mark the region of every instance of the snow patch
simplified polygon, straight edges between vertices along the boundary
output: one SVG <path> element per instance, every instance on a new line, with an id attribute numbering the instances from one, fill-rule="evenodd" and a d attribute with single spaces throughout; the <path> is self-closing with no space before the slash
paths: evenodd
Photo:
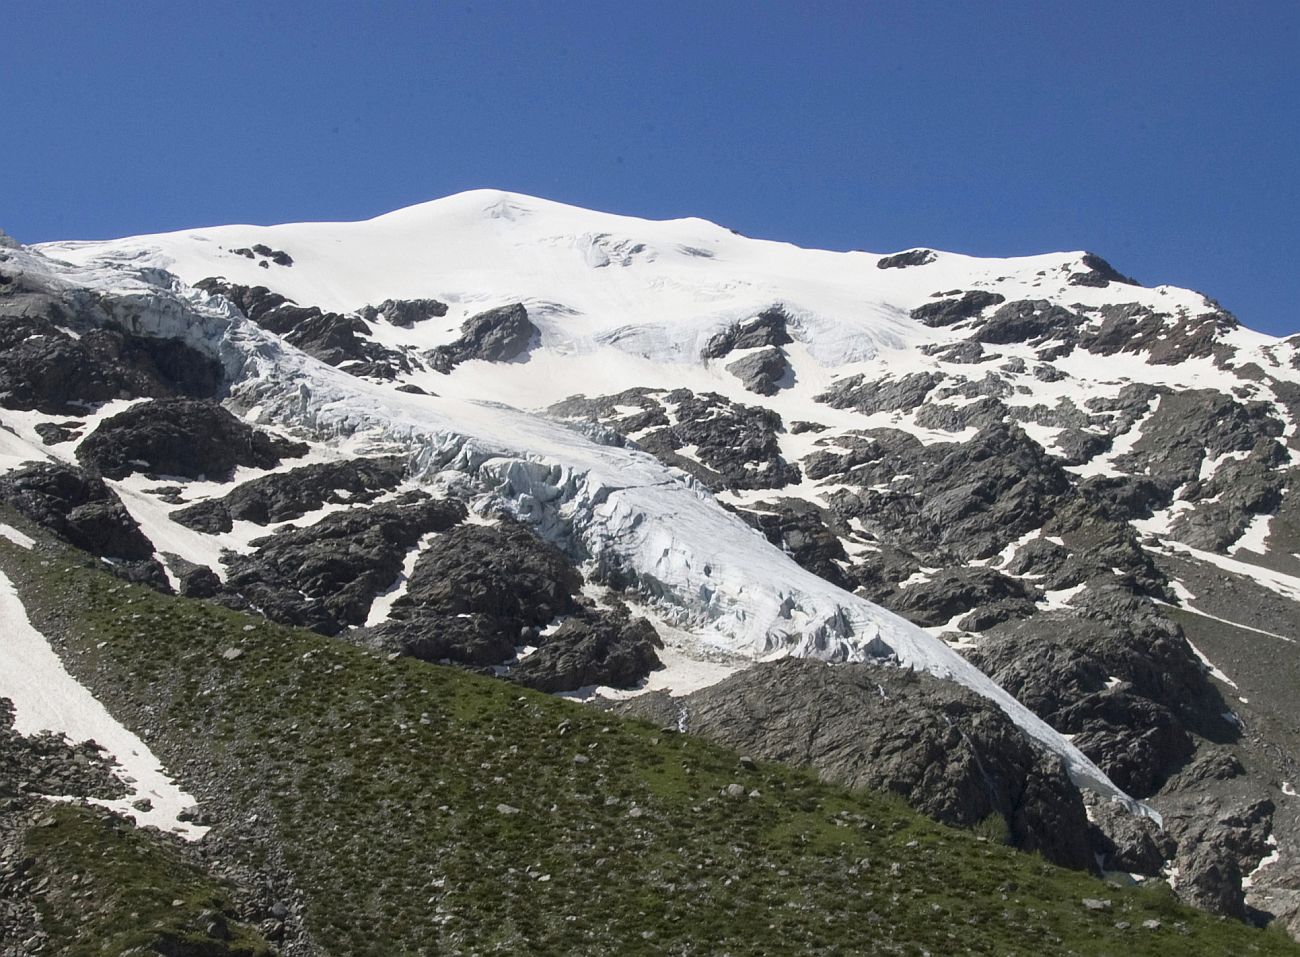
<path id="1" fill-rule="evenodd" d="M 6 666 L 0 670 L 0 695 L 14 701 L 16 731 L 28 735 L 43 731 L 62 733 L 74 742 L 94 740 L 119 764 L 118 777 L 132 788 L 132 794 L 118 800 L 92 799 L 92 803 L 120 812 L 140 825 L 152 825 L 192 841 L 202 838 L 208 829 L 179 820 L 178 813 L 196 803 L 194 798 L 179 788 L 144 742 L 115 719 L 97 698 L 68 673 L 44 636 L 32 624 L 12 582 L 0 572 L 0 649 Z M 143 812 L 131 804 L 147 798 L 153 807 Z"/>

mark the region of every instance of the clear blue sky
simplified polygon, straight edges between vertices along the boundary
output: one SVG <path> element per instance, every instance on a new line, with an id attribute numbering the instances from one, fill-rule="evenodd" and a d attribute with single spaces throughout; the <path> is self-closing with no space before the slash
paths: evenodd
<path id="1" fill-rule="evenodd" d="M 1300 332 L 1300 1 L 1067 2 L 685 3 L 464 3 L 258 0 L 254 2 L 47 0 L 4 5 L 0 83 L 0 226 L 24 241 L 106 237 L 216 223 L 360 218 L 468 188 L 491 186 L 652 218 L 697 214 L 753 235 L 813 246 L 887 251 L 919 245 L 997 256 L 1091 248 L 1143 282 L 1184 284 L 1214 295 L 1252 327 L 1279 333 Z"/>

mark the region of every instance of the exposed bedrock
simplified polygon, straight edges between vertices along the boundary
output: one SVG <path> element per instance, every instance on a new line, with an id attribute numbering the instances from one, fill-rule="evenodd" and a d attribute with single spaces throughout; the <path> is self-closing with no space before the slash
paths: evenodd
<path id="1" fill-rule="evenodd" d="M 957 617 L 978 608 L 995 604 L 1012 614 L 1016 608 L 1032 611 L 1034 601 L 1041 597 L 1041 592 L 1030 584 L 985 567 L 941 569 L 926 581 L 903 586 L 882 601 L 885 606 L 923 627 L 943 625 Z"/>
<path id="2" fill-rule="evenodd" d="M 387 348 L 374 341 L 369 326 L 358 315 L 327 312 L 317 307 L 304 307 L 262 286 L 243 286 L 218 278 L 207 278 L 195 283 L 195 287 L 214 295 L 221 295 L 230 301 L 249 319 L 315 358 L 357 376 L 388 379 L 413 371 L 418 365 L 405 353 Z"/>
<path id="3" fill-rule="evenodd" d="M 775 395 L 785 385 L 792 373 L 791 367 L 785 354 L 781 349 L 773 347 L 749 354 L 726 365 L 727 371 L 739 378 L 747 390 L 763 396 Z"/>
<path id="4" fill-rule="evenodd" d="M 946 823 L 964 827 L 996 818 L 1018 847 L 1038 851 L 1056 863 L 1087 870 L 1093 866 L 1082 799 L 1059 760 L 1036 747 L 996 705 L 954 684 L 890 665 L 857 664 L 829 666 L 815 661 L 789 659 L 752 666 L 711 687 L 680 698 L 644 695 L 619 706 L 619 710 L 684 728 L 756 757 L 815 768 L 824 778 L 851 787 L 894 791 L 920 810 Z"/>
<path id="5" fill-rule="evenodd" d="M 942 374 L 927 372 L 910 373 L 897 379 L 889 378 L 870 380 L 860 374 L 837 381 L 821 394 L 815 397 L 815 401 L 824 403 L 838 409 L 852 409 L 868 414 L 887 411 L 911 411 L 925 402 L 928 395 L 943 378 Z"/>
<path id="6" fill-rule="evenodd" d="M 720 359 L 738 349 L 749 349 L 763 347 L 779 347 L 789 344 L 793 341 L 788 331 L 789 317 L 781 305 L 773 305 L 755 317 L 743 322 L 734 323 L 709 339 L 702 352 L 702 357 L 708 359 Z"/>
<path id="7" fill-rule="evenodd" d="M 1148 601 L 1135 597 L 1122 586 L 1097 584 L 1076 598 L 1073 608 L 1041 612 L 1030 619 L 1003 623 L 986 632 L 967 657 L 1057 730 L 1073 736 L 1073 741 L 1120 786 L 1135 796 L 1151 795 L 1192 756 L 1194 745 L 1190 731 L 1213 740 L 1232 741 L 1240 732 L 1224 715 L 1228 709 L 1178 627 Z"/>
<path id="8" fill-rule="evenodd" d="M 928 326 L 935 327 L 949 326 L 978 316 L 988 307 L 1005 303 L 1005 297 L 1000 294 L 979 290 L 972 290 L 964 293 L 959 298 L 945 298 L 922 304 L 911 311 L 912 318 Z"/>
<path id="9" fill-rule="evenodd" d="M 135 472 L 228 482 L 237 466 L 269 469 L 278 466 L 283 458 L 297 458 L 307 453 L 308 445 L 274 436 L 246 424 L 213 400 L 163 399 L 141 403 L 104 420 L 76 449 L 79 462 L 109 478 L 120 479 Z"/>
<path id="10" fill-rule="evenodd" d="M 428 353 L 429 362 L 437 372 L 450 373 L 455 366 L 463 362 L 476 359 L 492 362 L 511 361 L 527 354 L 541 332 L 528 317 L 526 308 L 520 302 L 486 311 L 467 318 L 462 324 L 460 337 L 451 343 L 440 346 Z"/>
<path id="11" fill-rule="evenodd" d="M 818 451 L 802 460 L 807 476 L 853 486 L 827 496 L 830 509 L 845 523 L 854 518 L 878 541 L 887 541 L 920 555 L 929 553 L 944 559 L 937 564 L 957 564 L 991 557 L 1029 531 L 1041 527 L 1070 492 L 1070 478 L 1059 463 L 1016 426 L 997 421 L 980 430 L 970 441 L 924 445 L 912 435 L 894 429 L 876 429 L 834 439 L 839 450 Z"/>
<path id="12" fill-rule="evenodd" d="M 800 481 L 800 470 L 782 458 L 778 436 L 784 429 L 780 415 L 767 408 L 736 403 L 715 392 L 695 393 L 683 388 L 671 391 L 635 389 L 614 395 L 595 398 L 575 396 L 553 405 L 548 414 L 568 422 L 597 422 L 612 428 L 664 463 L 687 471 L 712 490 L 779 488 Z"/>
<path id="13" fill-rule="evenodd" d="M 32 462 L 0 477 L 0 500 L 65 541 L 97 557 L 107 559 L 113 571 L 123 577 L 167 588 L 166 574 L 154 558 L 154 547 L 113 491 L 99 477 L 69 465 Z"/>
<path id="14" fill-rule="evenodd" d="M 212 397 L 222 385 L 222 371 L 218 362 L 179 340 L 137 335 L 118 323 L 119 315 L 133 308 L 124 300 L 95 295 L 84 290 L 64 291 L 29 274 L 17 274 L 0 286 L 0 405 L 10 409 L 34 410 L 57 415 L 79 414 L 99 403 L 122 398 L 187 396 Z M 1 265 L 0 275 L 8 275 Z"/>
<path id="15" fill-rule="evenodd" d="M 1162 391 L 1156 410 L 1142 422 L 1141 434 L 1130 452 L 1117 458 L 1115 464 L 1124 471 L 1141 473 L 1179 485 L 1199 480 L 1203 461 L 1208 457 L 1217 458 L 1229 453 L 1250 453 L 1262 439 L 1274 439 L 1282 435 L 1284 427 L 1272 405 L 1264 402 L 1241 402 L 1217 390 L 1188 390 L 1180 392 Z"/>
<path id="16" fill-rule="evenodd" d="M 933 250 L 922 248 L 918 248 L 883 257 L 877 261 L 877 267 L 881 269 L 902 268 L 921 266 L 934 262 L 937 257 Z"/>
<path id="17" fill-rule="evenodd" d="M 228 600 L 241 600 L 261 610 L 267 617 L 282 623 L 307 627 L 331 636 L 348 626 L 363 625 L 375 597 L 396 581 L 407 554 L 424 535 L 449 529 L 464 519 L 466 510 L 459 501 L 432 499 L 422 493 L 410 492 L 391 502 L 329 514 L 314 524 L 301 528 L 286 528 L 252 543 L 258 549 L 250 555 L 225 554 L 223 560 L 228 569 L 226 591 Z"/>
<path id="18" fill-rule="evenodd" d="M 506 676 L 524 685 L 551 692 L 572 690 L 589 685 L 631 688 L 660 664 L 655 649 L 662 644 L 650 624 L 620 608 L 605 610 L 590 607 L 579 595 L 583 579 L 567 556 L 514 520 L 504 519 L 496 525 L 465 524 L 433 539 L 417 561 L 404 594 L 394 602 L 389 621 L 348 635 L 349 640 L 430 661 L 443 661 L 472 667 L 507 666 Z M 520 659 L 515 656 L 524 646 L 535 650 Z M 548 627 L 559 618 L 559 627 Z"/>
<path id="19" fill-rule="evenodd" d="M 512 680 L 537 690 L 549 692 L 569 691 L 591 686 L 602 686 L 624 689 L 634 688 L 647 675 L 661 665 L 656 649 L 662 647 L 662 642 L 652 625 L 646 619 L 632 616 L 628 612 L 588 610 L 564 621 L 557 630 L 539 638 L 540 647 L 511 667 L 507 676 Z"/>
<path id="20" fill-rule="evenodd" d="M 206 500 L 172 512 L 171 519 L 192 529 L 210 534 L 230 531 L 234 521 L 249 521 L 261 526 L 299 518 L 326 505 L 351 505 L 367 503 L 396 488 L 405 476 L 406 464 L 404 457 L 384 457 L 313 464 L 271 474 L 242 483 L 223 497 Z"/>
<path id="21" fill-rule="evenodd" d="M 380 319 L 400 328 L 411 328 L 417 323 L 445 316 L 449 310 L 447 304 L 431 298 L 404 300 L 386 299 L 377 306 L 367 305 L 358 311 L 362 318 L 370 322 L 374 322 Z"/>
<path id="22" fill-rule="evenodd" d="M 1140 285 L 1137 281 L 1120 273 L 1109 263 L 1101 257 L 1089 252 L 1082 255 L 1081 264 L 1086 271 L 1071 273 L 1067 281 L 1071 285 L 1105 288 L 1112 282 L 1129 285 Z"/>

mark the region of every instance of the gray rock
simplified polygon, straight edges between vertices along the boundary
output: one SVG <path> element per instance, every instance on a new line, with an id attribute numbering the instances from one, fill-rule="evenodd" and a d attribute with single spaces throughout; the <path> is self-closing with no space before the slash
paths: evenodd
<path id="1" fill-rule="evenodd" d="M 531 322 L 523 305 L 516 303 L 479 313 L 465 320 L 461 328 L 461 336 L 452 343 L 438 347 L 429 353 L 430 364 L 437 371 L 449 374 L 457 364 L 473 359 L 495 362 L 513 361 L 526 354 L 540 334 L 540 330 Z"/>
<path id="2" fill-rule="evenodd" d="M 902 268 L 921 266 L 931 263 L 937 258 L 935 253 L 930 249 L 918 248 L 883 257 L 877 261 L 877 267 L 881 269 Z"/>
<path id="3" fill-rule="evenodd" d="M 922 811 L 946 823 L 970 827 L 992 816 L 1003 818 L 1015 843 L 1060 864 L 1085 869 L 1092 868 L 1083 803 L 1059 760 L 1039 750 L 994 704 L 953 684 L 888 665 L 828 665 L 816 661 L 791 659 L 754 665 L 710 688 L 670 701 L 658 712 L 654 695 L 643 695 L 616 706 L 618 710 L 656 720 L 674 720 L 679 707 L 690 713 L 690 730 L 734 749 L 769 760 L 814 767 L 824 778 L 847 786 L 893 790 Z"/>
<path id="4" fill-rule="evenodd" d="M 750 320 L 733 324 L 709 339 L 702 352 L 702 357 L 708 359 L 723 358 L 734 350 L 764 347 L 777 347 L 789 344 L 793 341 L 788 332 L 787 326 L 789 318 L 782 306 L 774 305 Z"/>
<path id="5" fill-rule="evenodd" d="M 381 319 L 401 328 L 411 328 L 417 323 L 426 321 L 431 318 L 439 318 L 447 315 L 448 305 L 435 299 L 428 298 L 404 300 L 386 299 L 377 306 L 368 305 L 359 310 L 360 317 L 372 323 Z"/>
<path id="6" fill-rule="evenodd" d="M 781 389 L 792 374 L 792 370 L 784 352 L 778 348 L 771 347 L 745 356 L 726 365 L 727 371 L 739 378 L 747 390 L 763 396 L 775 395 Z"/>
<path id="7" fill-rule="evenodd" d="M 77 460 L 108 478 L 120 479 L 133 472 L 141 472 L 222 481 L 229 480 L 236 466 L 273 468 L 284 458 L 302 457 L 308 446 L 274 436 L 247 425 L 213 400 L 160 399 L 138 404 L 103 421 L 76 449 Z"/>
<path id="8" fill-rule="evenodd" d="M 948 326 L 978 316 L 988 307 L 1005 302 L 1005 296 L 981 290 L 972 290 L 966 292 L 958 298 L 948 298 L 924 304 L 912 310 L 911 314 L 912 318 L 930 327 Z"/>

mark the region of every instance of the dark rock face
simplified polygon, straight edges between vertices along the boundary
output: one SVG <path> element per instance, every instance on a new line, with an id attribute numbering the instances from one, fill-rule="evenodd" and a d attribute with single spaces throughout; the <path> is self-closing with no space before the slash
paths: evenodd
<path id="1" fill-rule="evenodd" d="M 446 531 L 464 519 L 466 511 L 460 502 L 434 500 L 413 491 L 390 503 L 332 513 L 306 528 L 287 528 L 252 543 L 258 550 L 250 555 L 226 554 L 223 559 L 228 569 L 226 590 L 260 609 L 268 618 L 286 624 L 305 626 L 328 636 L 364 623 L 374 598 L 397 579 L 407 553 L 426 533 Z"/>
<path id="2" fill-rule="evenodd" d="M 841 566 L 849 562 L 841 537 L 847 529 L 832 530 L 830 524 L 835 520 L 827 511 L 803 499 L 779 498 L 758 503 L 752 509 L 736 509 L 737 514 L 764 534 L 772 544 L 780 546 L 803 567 L 841 587 L 851 589 L 853 585 Z"/>
<path id="3" fill-rule="evenodd" d="M 1125 305 L 1106 305 L 1097 310 L 1103 321 L 1097 330 L 1080 336 L 1079 344 L 1091 352 L 1108 355 L 1120 352 L 1142 352 L 1147 354 L 1149 363 L 1160 365 L 1176 364 L 1192 358 L 1203 358 L 1216 355 L 1220 337 L 1238 326 L 1238 321 L 1229 313 L 1215 309 L 1197 316 L 1181 316 L 1177 319 L 1131 302 Z"/>
<path id="4" fill-rule="evenodd" d="M 942 375 L 929 372 L 917 372 L 895 379 L 866 380 L 865 376 L 858 374 L 836 382 L 825 392 L 815 397 L 815 401 L 824 403 L 838 409 L 854 409 L 867 414 L 886 411 L 909 411 L 921 405 L 930 393 L 942 380 Z"/>
<path id="5" fill-rule="evenodd" d="M 1083 322 L 1082 316 L 1044 300 L 1010 302 L 1000 307 L 973 335 L 974 340 L 988 344 L 1027 343 L 1037 345 L 1049 340 L 1060 338 L 1072 339 Z"/>
<path id="6" fill-rule="evenodd" d="M 687 729 L 754 756 L 815 768 L 824 778 L 851 787 L 885 788 L 901 795 L 916 808 L 946 823 L 970 827 L 994 815 L 1003 819 L 1016 846 L 1038 851 L 1054 862 L 1081 869 L 1092 868 L 1083 803 L 1059 760 L 1036 749 L 995 704 L 947 682 L 887 665 L 827 665 L 813 661 L 790 659 L 755 665 L 714 686 L 673 701 L 687 717 Z M 654 703 L 643 696 L 620 707 L 634 714 Z"/>
<path id="7" fill-rule="evenodd" d="M 1194 480 L 1181 493 L 1181 500 L 1195 503 L 1193 508 L 1179 513 L 1169 529 L 1172 537 L 1191 546 L 1210 551 L 1226 551 L 1244 532 L 1255 516 L 1274 513 L 1280 506 L 1290 477 L 1278 467 L 1286 464 L 1286 454 L 1281 444 L 1273 439 L 1260 438 L 1245 459 L 1221 463 L 1212 477 L 1206 481 Z"/>
<path id="8" fill-rule="evenodd" d="M 662 647 L 662 641 L 648 621 L 624 613 L 588 612 L 582 616 L 566 619 L 555 632 L 541 639 L 541 647 L 512 667 L 509 674 L 511 680 L 540 691 L 551 692 L 568 691 L 591 686 L 603 686 L 623 689 L 632 688 L 661 663 L 654 649 Z"/>
<path id="9" fill-rule="evenodd" d="M 223 481 L 230 479 L 236 466 L 271 468 L 279 465 L 282 457 L 292 458 L 306 454 L 309 447 L 253 429 L 214 401 L 183 399 L 161 399 L 140 404 L 103 421 L 77 448 L 78 460 L 109 478 L 120 479 L 135 471 Z"/>
<path id="10" fill-rule="evenodd" d="M 1137 281 L 1121 274 L 1110 265 L 1107 261 L 1092 253 L 1085 253 L 1080 262 L 1087 271 L 1072 273 L 1067 281 L 1070 285 L 1106 288 L 1112 282 L 1130 285 L 1140 285 Z"/>
<path id="11" fill-rule="evenodd" d="M 667 464 L 689 472 L 712 490 L 778 488 L 800 481 L 800 471 L 782 457 L 777 436 L 783 427 L 781 417 L 769 409 L 735 403 L 716 393 L 694 393 L 685 389 L 670 391 L 635 389 L 614 395 L 591 399 L 579 395 L 555 404 L 547 411 L 556 418 L 576 422 L 598 422 L 629 438 Z M 678 452 L 687 446 L 695 446 L 694 459 Z M 632 406 L 641 411 L 623 415 L 618 408 Z"/>
<path id="12" fill-rule="evenodd" d="M 222 498 L 197 503 L 171 513 L 172 520 L 196 530 L 212 534 L 231 530 L 234 520 L 249 521 L 263 525 L 296 519 L 327 504 L 366 503 L 397 487 L 405 473 L 405 461 L 399 458 L 391 457 L 315 464 L 269 475 L 243 483 Z"/>
<path id="13" fill-rule="evenodd" d="M 765 310 L 753 319 L 734 324 L 711 338 L 703 349 L 702 356 L 707 359 L 719 359 L 738 349 L 747 349 L 765 347 L 779 347 L 789 344 L 793 341 L 788 332 L 789 317 L 779 304 Z"/>
<path id="14" fill-rule="evenodd" d="M 1117 459 L 1116 465 L 1124 471 L 1148 474 L 1179 486 L 1199 478 L 1202 462 L 1207 455 L 1217 457 L 1229 452 L 1252 452 L 1260 438 L 1276 438 L 1283 433 L 1283 425 L 1268 404 L 1260 402 L 1243 403 L 1215 390 L 1188 390 L 1160 394 L 1158 407 L 1143 423 L 1141 436 L 1133 446 L 1133 451 Z"/>
<path id="15" fill-rule="evenodd" d="M 1275 805 L 1268 799 L 1237 801 L 1209 797 L 1193 802 L 1184 801 L 1166 815 L 1166 827 L 1179 845 L 1173 861 L 1180 871 L 1176 891 L 1186 902 L 1203 909 L 1241 919 L 1247 916 L 1241 880 L 1272 850 L 1268 840 L 1273 831 Z"/>
<path id="16" fill-rule="evenodd" d="M 188 396 L 207 397 L 214 395 L 222 383 L 220 364 L 181 342 L 131 334 L 113 318 L 118 302 L 108 297 L 75 296 L 71 293 L 45 289 L 27 276 L 18 276 L 0 286 L 0 405 L 10 409 L 36 410 L 55 415 L 77 414 L 92 405 L 119 398 Z M 79 338 L 64 330 L 78 331 Z"/>
<path id="17" fill-rule="evenodd" d="M 1150 604 L 1117 585 L 1102 585 L 1080 595 L 1074 609 L 1043 612 L 1028 620 L 1005 623 L 990 630 L 967 656 L 999 684 L 1058 730 L 1075 736 L 1073 741 L 1121 787 L 1138 797 L 1151 794 L 1193 755 L 1193 743 L 1188 728 L 1222 739 L 1236 733 L 1222 715 L 1227 709 L 1177 626 Z"/>
<path id="18" fill-rule="evenodd" d="M 957 364 L 975 364 L 992 360 L 996 358 L 995 354 L 987 353 L 980 343 L 969 340 L 964 340 L 956 343 L 932 343 L 921 346 L 921 350 L 924 354 L 935 357 L 942 361 Z"/>
<path id="19" fill-rule="evenodd" d="M 418 559 L 409 580 L 406 593 L 393 604 L 390 620 L 354 637 L 362 643 L 426 660 L 477 666 L 499 665 L 515 656 L 517 647 L 534 641 L 540 629 L 558 617 L 580 610 L 575 597 L 582 580 L 568 558 L 514 521 L 504 521 L 498 526 L 464 525 L 434 540 Z"/>
<path id="20" fill-rule="evenodd" d="M 509 666 L 508 678 L 547 692 L 572 690 L 589 685 L 632 687 L 660 664 L 654 649 L 662 645 L 650 624 L 621 610 L 606 612 L 583 607 L 577 596 L 583 580 L 567 557 L 516 522 L 504 519 L 498 526 L 463 525 L 434 540 L 418 559 L 404 595 L 394 603 L 389 622 L 348 635 L 350 641 L 431 661 L 445 661 L 470 667 Z M 537 648 L 526 657 L 515 661 L 518 648 L 529 644 Z M 565 618 L 557 630 L 544 635 L 542 629 L 559 617 Z"/>
<path id="21" fill-rule="evenodd" d="M 776 395 L 792 371 L 784 352 L 777 348 L 767 348 L 750 354 L 727 365 L 725 369 L 741 380 L 747 390 L 763 396 Z"/>
<path id="22" fill-rule="evenodd" d="M 141 531 L 116 494 L 98 477 L 67 465 L 47 463 L 30 463 L 0 477 L 0 499 L 36 523 L 72 545 L 100 558 L 109 559 L 115 572 L 129 579 L 166 587 L 166 575 L 154 557 L 154 546 Z"/>
<path id="23" fill-rule="evenodd" d="M 981 290 L 972 290 L 964 293 L 958 298 L 947 298 L 924 304 L 912 310 L 911 314 L 912 318 L 930 327 L 939 327 L 948 326 L 980 315 L 986 308 L 1005 302 L 1005 296 Z"/>
<path id="24" fill-rule="evenodd" d="M 907 433 L 891 429 L 867 430 L 852 438 L 840 436 L 834 440 L 839 447 L 853 446 L 848 452 L 823 450 L 803 459 L 806 474 L 813 479 L 829 478 L 861 489 L 838 491 L 828 497 L 831 508 L 844 523 L 856 517 L 876 541 L 889 542 L 916 554 L 934 557 L 930 564 L 940 567 L 992 556 L 1020 536 L 1042 525 L 1070 490 L 1069 477 L 1058 463 L 1014 425 L 999 422 L 985 427 L 967 442 L 925 445 Z M 895 476 L 908 476 L 906 483 L 895 483 Z"/>
<path id="25" fill-rule="evenodd" d="M 1091 806 L 1091 817 L 1098 833 L 1094 841 L 1103 857 L 1102 866 L 1104 870 L 1134 873 L 1154 877 L 1160 875 L 1166 860 L 1172 858 L 1176 850 L 1176 842 L 1150 818 L 1135 815 L 1114 802 L 1100 801 Z"/>
<path id="26" fill-rule="evenodd" d="M 1014 601 L 1033 603 L 1041 594 L 1033 587 L 1020 580 L 1009 577 L 995 570 L 981 566 L 940 570 L 930 580 L 901 588 L 885 600 L 886 606 L 917 624 L 927 627 L 945 624 L 957 616 L 986 605 Z"/>
<path id="27" fill-rule="evenodd" d="M 877 263 L 878 269 L 903 268 L 921 266 L 931 263 L 937 258 L 935 253 L 930 249 L 919 248 L 887 256 L 881 258 Z"/>
<path id="28" fill-rule="evenodd" d="M 525 355 L 541 332 L 531 321 L 523 304 L 516 303 L 483 312 L 466 319 L 461 328 L 461 337 L 452 343 L 434 349 L 428 356 L 432 367 L 441 373 L 449 373 L 458 364 L 473 359 L 495 362 L 511 361 Z"/>
<path id="29" fill-rule="evenodd" d="M 265 244 L 256 244 L 250 248 L 244 247 L 231 249 L 230 252 L 251 260 L 260 259 L 265 260 L 258 263 L 261 267 L 268 268 L 268 261 L 279 266 L 289 267 L 293 265 L 293 259 L 286 251 L 273 249 Z"/>
<path id="30" fill-rule="evenodd" d="M 424 299 L 402 300 L 386 299 L 377 306 L 367 305 L 359 311 L 362 318 L 371 323 L 382 319 L 397 327 L 410 328 L 417 323 L 445 316 L 448 310 L 448 305 L 435 299 Z"/>
<path id="31" fill-rule="evenodd" d="M 416 563 L 405 595 L 394 604 L 394 617 L 405 618 L 431 613 L 444 617 L 479 614 L 495 621 L 515 639 L 526 637 L 525 630 L 544 626 L 560 616 L 579 610 L 575 598 L 583 579 L 563 552 L 536 537 L 524 525 L 505 519 L 498 526 L 465 525 L 434 541 Z"/>
<path id="32" fill-rule="evenodd" d="M 247 318 L 315 358 L 357 376 L 388 379 L 413 371 L 419 365 L 404 353 L 388 349 L 372 340 L 370 327 L 358 316 L 326 312 L 316 307 L 301 307 L 292 301 L 261 286 L 248 287 L 228 282 L 219 278 L 207 278 L 195 283 L 195 287 L 230 300 Z"/>

